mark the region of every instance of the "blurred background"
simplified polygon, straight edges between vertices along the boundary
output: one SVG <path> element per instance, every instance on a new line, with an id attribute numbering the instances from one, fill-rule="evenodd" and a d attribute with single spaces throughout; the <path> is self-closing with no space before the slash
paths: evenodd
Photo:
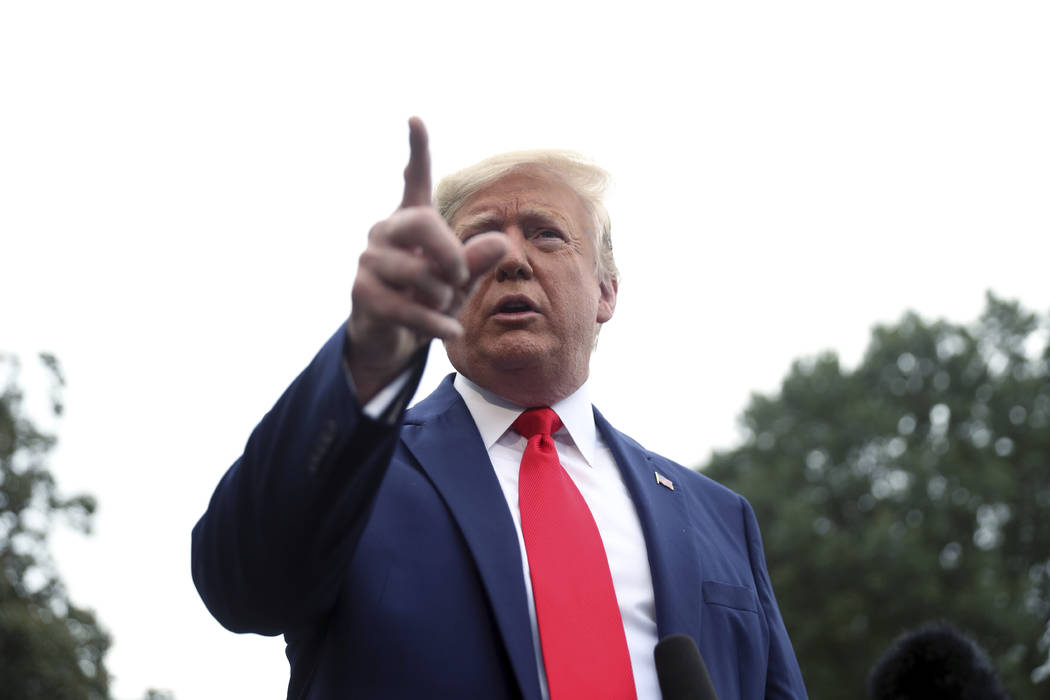
<path id="1" fill-rule="evenodd" d="M 929 619 L 948 618 L 985 647 L 1015 698 L 1050 698 L 1050 388 L 1048 343 L 1050 224 L 1050 8 L 1042 2 L 723 3 L 463 2 L 430 3 L 136 2 L 3 3 L 0 10 L 0 446 L 0 684 L 12 698 L 284 698 L 287 679 L 282 640 L 230 634 L 210 618 L 189 580 L 189 531 L 260 416 L 347 315 L 352 277 L 369 228 L 399 202 L 410 114 L 427 121 L 436 175 L 507 149 L 560 146 L 584 152 L 613 173 L 615 185 L 609 201 L 621 283 L 616 317 L 605 327 L 592 367 L 595 402 L 611 422 L 649 447 L 726 483 L 752 499 L 762 525 L 773 582 L 813 698 L 862 697 L 867 670 L 896 635 Z M 420 396 L 451 369 L 435 347 Z"/>

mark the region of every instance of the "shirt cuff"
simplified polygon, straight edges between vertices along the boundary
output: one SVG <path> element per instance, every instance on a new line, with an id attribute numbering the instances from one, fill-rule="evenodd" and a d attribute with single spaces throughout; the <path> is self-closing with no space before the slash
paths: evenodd
<path id="1" fill-rule="evenodd" d="M 363 406 L 362 410 L 369 417 L 375 420 L 379 420 L 390 406 L 398 397 L 413 373 L 414 368 L 410 367 L 404 371 L 379 392 Z M 348 379 L 352 382 L 348 371 L 347 373 Z"/>
<path id="2" fill-rule="evenodd" d="M 362 412 L 371 419 L 386 425 L 392 425 L 396 423 L 417 389 L 425 367 L 430 343 L 428 342 L 416 351 L 407 368 L 374 396 L 362 407 Z M 351 390 L 356 397 L 358 393 L 350 371 L 349 365 L 344 354 L 342 362 L 345 376 Z"/>

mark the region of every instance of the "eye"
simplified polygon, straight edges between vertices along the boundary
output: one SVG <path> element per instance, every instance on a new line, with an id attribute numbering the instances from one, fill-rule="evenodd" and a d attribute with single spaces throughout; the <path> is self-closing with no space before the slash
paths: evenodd
<path id="1" fill-rule="evenodd" d="M 563 237 L 562 233 L 555 229 L 545 228 L 536 230 L 535 236 L 539 238 L 550 239 L 562 239 Z"/>

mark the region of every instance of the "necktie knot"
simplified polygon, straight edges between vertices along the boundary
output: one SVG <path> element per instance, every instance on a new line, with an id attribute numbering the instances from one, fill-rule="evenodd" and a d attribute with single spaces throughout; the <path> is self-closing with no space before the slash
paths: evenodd
<path id="1" fill-rule="evenodd" d="M 512 424 L 513 429 L 526 438 L 531 438 L 535 435 L 551 436 L 563 426 L 562 422 L 554 410 L 548 407 L 525 410 Z"/>

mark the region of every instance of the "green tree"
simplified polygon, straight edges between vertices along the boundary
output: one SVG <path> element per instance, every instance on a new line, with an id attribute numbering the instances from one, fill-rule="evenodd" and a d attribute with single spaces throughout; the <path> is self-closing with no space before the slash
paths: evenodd
<path id="1" fill-rule="evenodd" d="M 55 521 L 60 519 L 85 533 L 89 532 L 95 504 L 91 496 L 61 497 L 46 462 L 56 442 L 55 436 L 40 429 L 27 412 L 20 383 L 20 365 L 15 357 L 0 354 L 0 688 L 3 696 L 15 700 L 103 700 L 109 697 L 109 678 L 103 658 L 111 642 L 106 632 L 100 627 L 91 611 L 74 606 L 57 574 L 48 549 L 48 534 Z M 49 411 L 57 418 L 62 412 L 61 393 L 64 382 L 56 358 L 45 354 L 40 357 L 52 380 Z"/>
<path id="2" fill-rule="evenodd" d="M 975 638 L 989 653 L 1015 700 L 1050 698 L 1050 343 L 1046 338 L 1047 321 L 989 293 L 985 313 L 971 326 L 926 321 L 909 313 L 896 325 L 876 327 L 864 359 L 853 372 L 843 368 L 834 353 L 795 363 L 777 396 L 754 395 L 742 419 L 747 436 L 739 449 L 715 454 L 703 472 L 748 497 L 762 526 L 771 577 L 812 698 L 862 698 L 871 665 L 899 633 L 928 620 L 945 618 Z"/>

